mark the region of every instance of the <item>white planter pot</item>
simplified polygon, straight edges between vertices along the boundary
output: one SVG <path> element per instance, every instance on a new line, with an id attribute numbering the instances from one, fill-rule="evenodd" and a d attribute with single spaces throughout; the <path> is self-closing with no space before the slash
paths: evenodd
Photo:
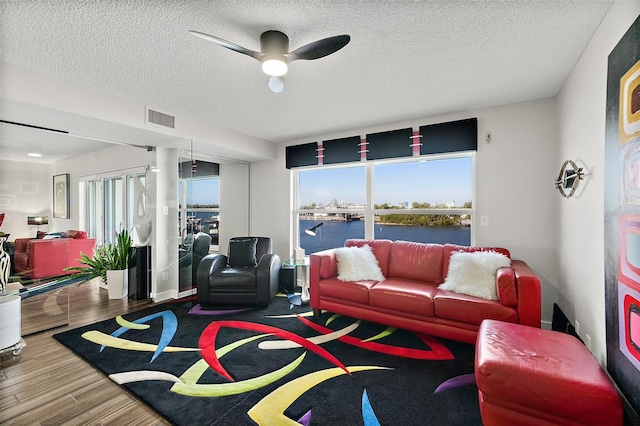
<path id="1" fill-rule="evenodd" d="M 107 283 L 109 299 L 122 299 L 128 295 L 128 272 L 125 268 L 125 270 L 107 270 Z"/>
<path id="2" fill-rule="evenodd" d="M 0 349 L 5 349 L 18 343 L 21 338 L 21 297 L 14 295 L 0 295 Z"/>

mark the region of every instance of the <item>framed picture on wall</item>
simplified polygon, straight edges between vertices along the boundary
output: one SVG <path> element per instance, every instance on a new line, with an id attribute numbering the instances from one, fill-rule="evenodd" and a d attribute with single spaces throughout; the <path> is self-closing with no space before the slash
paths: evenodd
<path id="1" fill-rule="evenodd" d="M 53 180 L 53 218 L 63 218 L 68 219 L 70 218 L 69 199 L 69 174 L 62 174 L 58 175 L 54 175 Z"/>

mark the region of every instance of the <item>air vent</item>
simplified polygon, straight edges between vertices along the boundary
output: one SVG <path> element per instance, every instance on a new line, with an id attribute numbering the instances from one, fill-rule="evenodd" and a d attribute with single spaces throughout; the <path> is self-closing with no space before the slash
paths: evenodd
<path id="1" fill-rule="evenodd" d="M 175 127 L 175 117 L 152 109 L 147 109 L 147 122 L 174 129 Z"/>

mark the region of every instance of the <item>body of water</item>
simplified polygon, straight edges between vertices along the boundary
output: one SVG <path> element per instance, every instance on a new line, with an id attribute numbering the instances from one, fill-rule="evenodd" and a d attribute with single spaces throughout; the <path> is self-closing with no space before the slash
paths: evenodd
<path id="1" fill-rule="evenodd" d="M 427 243 L 447 243 L 463 245 L 470 245 L 471 235 L 471 228 L 458 226 L 450 227 L 441 227 L 375 224 L 375 239 L 403 240 Z M 300 220 L 300 247 L 305 249 L 306 254 L 325 249 L 343 247 L 346 239 L 355 238 L 364 239 L 364 221 L 354 221 L 350 222 L 340 221 L 322 221 L 324 225 L 319 230 L 315 237 L 304 233 L 304 230 L 322 222 L 318 220 Z M 207 225 L 206 220 L 211 218 L 212 212 L 196 212 L 195 217 L 200 218 L 205 232 L 207 232 Z"/>
<path id="2" fill-rule="evenodd" d="M 375 224 L 374 239 L 404 240 L 425 243 L 448 243 L 470 246 L 471 234 L 471 228 L 458 226 L 448 227 L 393 225 Z M 300 220 L 300 245 L 307 254 L 325 249 L 343 247 L 346 239 L 355 238 L 364 239 L 364 221 L 354 221 L 350 222 L 340 221 L 321 221 L 325 224 L 318 230 L 316 237 L 306 234 L 304 230 L 320 223 L 320 220 Z"/>

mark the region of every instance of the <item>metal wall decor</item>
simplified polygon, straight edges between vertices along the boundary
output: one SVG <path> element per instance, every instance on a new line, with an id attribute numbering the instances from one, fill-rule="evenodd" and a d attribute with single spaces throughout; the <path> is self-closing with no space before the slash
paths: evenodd
<path id="1" fill-rule="evenodd" d="M 583 180 L 585 174 L 582 167 L 578 167 L 574 161 L 570 160 L 566 160 L 561 167 L 559 175 L 555 183 L 556 188 L 559 190 L 563 197 L 568 198 L 573 196 L 578 186 L 579 181 Z"/>

